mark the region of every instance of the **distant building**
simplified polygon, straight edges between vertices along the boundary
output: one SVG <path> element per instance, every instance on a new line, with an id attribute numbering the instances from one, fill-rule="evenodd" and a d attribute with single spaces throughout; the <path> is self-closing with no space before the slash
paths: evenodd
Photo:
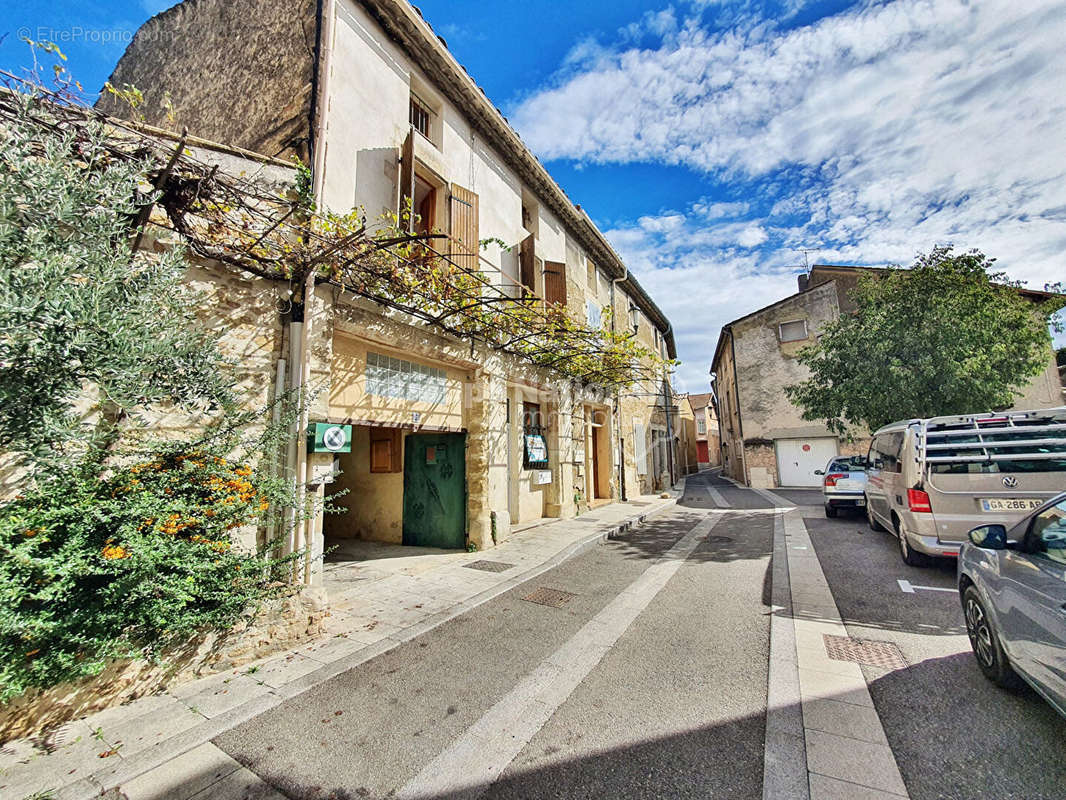
<path id="1" fill-rule="evenodd" d="M 693 411 L 698 469 L 706 469 L 717 466 L 721 463 L 719 425 L 714 395 L 710 393 L 691 394 L 688 399 Z"/>
<path id="2" fill-rule="evenodd" d="M 820 478 L 813 473 L 837 454 L 866 454 L 869 442 L 868 431 L 852 431 L 853 441 L 844 441 L 820 422 L 802 419 L 802 410 L 787 399 L 783 388 L 808 378 L 808 371 L 797 359 L 800 350 L 813 343 L 824 324 L 856 309 L 851 295 L 861 274 L 877 270 L 867 267 L 815 265 L 808 274 L 799 275 L 799 292 L 730 322 L 722 328 L 713 357 L 712 382 L 720 415 L 723 473 L 742 483 L 759 488 L 820 485 Z M 1014 408 L 1052 407 L 1062 403 L 1062 385 L 1054 360 L 1050 358 L 1047 370 L 1034 378 L 1016 401 Z M 1021 290 L 1035 300 L 1048 296 L 1044 292 Z"/>

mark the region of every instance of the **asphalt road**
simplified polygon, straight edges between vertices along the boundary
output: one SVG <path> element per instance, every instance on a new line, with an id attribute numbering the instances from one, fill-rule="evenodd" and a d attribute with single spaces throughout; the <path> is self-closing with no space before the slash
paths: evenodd
<path id="1" fill-rule="evenodd" d="M 470 794 L 441 789 L 433 797 L 552 798 L 632 797 L 761 799 L 768 648 L 769 557 L 772 547 L 772 514 L 717 513 L 694 499 L 619 539 L 601 544 L 455 620 L 287 702 L 214 740 L 216 744 L 290 798 L 382 798 L 403 793 L 434 764 L 461 774 L 466 757 L 474 770 L 499 759 L 508 742 L 462 744 L 525 690 L 547 658 L 564 658 L 564 672 L 575 649 L 615 625 L 621 632 L 611 648 L 594 650 L 589 671 L 544 712 L 527 743 L 501 761 L 494 783 Z M 653 594 L 641 588 L 662 554 L 689 541 L 694 547 Z M 562 590 L 576 595 L 559 609 L 522 599 L 538 586 Z M 627 602 L 647 602 L 631 619 L 618 623 Z M 754 493 L 728 488 L 745 502 Z"/>
<path id="2" fill-rule="evenodd" d="M 1029 688 L 1012 693 L 998 688 L 983 677 L 971 655 L 955 584 L 955 560 L 946 560 L 926 569 L 904 565 L 893 536 L 869 530 L 864 517 L 847 515 L 831 520 L 814 507 L 805 522 L 839 610 L 852 637 L 896 643 L 910 666 L 893 671 L 863 666 L 871 694 L 910 795 L 915 800 L 987 798 L 1036 800 L 1066 797 L 1066 722 Z M 899 578 L 919 587 L 912 594 L 901 591 Z"/>

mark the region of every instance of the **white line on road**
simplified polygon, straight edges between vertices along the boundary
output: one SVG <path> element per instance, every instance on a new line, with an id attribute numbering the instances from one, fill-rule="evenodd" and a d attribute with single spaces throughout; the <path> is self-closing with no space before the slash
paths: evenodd
<path id="1" fill-rule="evenodd" d="M 685 560 L 706 537 L 722 517 L 716 515 L 703 519 L 553 654 L 548 657 L 399 791 L 397 797 L 403 800 L 449 796 L 472 800 L 486 792 L 508 766 L 663 588 Z"/>
<path id="2" fill-rule="evenodd" d="M 722 494 L 712 486 L 706 483 L 705 487 L 713 502 L 720 508 L 727 508 L 731 507 L 731 504 L 727 502 Z"/>
<path id="3" fill-rule="evenodd" d="M 934 587 L 929 586 L 915 585 L 904 579 L 898 579 L 897 582 L 902 592 L 907 593 L 915 593 L 916 590 L 924 590 L 946 592 L 954 593 L 958 591 L 954 588 Z"/>

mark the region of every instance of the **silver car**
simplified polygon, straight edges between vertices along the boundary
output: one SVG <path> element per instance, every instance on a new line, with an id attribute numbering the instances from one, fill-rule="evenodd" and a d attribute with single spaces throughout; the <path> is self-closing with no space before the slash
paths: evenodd
<path id="1" fill-rule="evenodd" d="M 866 458 L 862 456 L 837 456 L 829 461 L 824 470 L 815 470 L 815 475 L 823 476 L 823 500 L 826 517 L 835 518 L 840 508 L 864 508 L 866 504 Z"/>
<path id="2" fill-rule="evenodd" d="M 958 563 L 958 583 L 969 639 L 979 667 L 987 677 L 1002 686 L 1017 685 L 1019 675 L 1066 717 L 1066 492 L 1057 496 L 1009 529 L 1001 524 L 989 524 L 973 529 L 961 550 Z"/>

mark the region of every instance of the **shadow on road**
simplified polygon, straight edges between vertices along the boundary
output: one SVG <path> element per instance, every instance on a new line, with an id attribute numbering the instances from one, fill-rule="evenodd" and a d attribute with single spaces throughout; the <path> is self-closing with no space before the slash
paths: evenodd
<path id="1" fill-rule="evenodd" d="M 1066 721 L 1028 687 L 1015 691 L 1002 690 L 984 678 L 969 652 L 924 661 L 873 679 L 868 685 L 912 800 L 984 800 L 988 798 L 1024 798 L 1028 800 L 1062 799 L 1066 785 L 1066 760 L 1063 755 Z"/>

